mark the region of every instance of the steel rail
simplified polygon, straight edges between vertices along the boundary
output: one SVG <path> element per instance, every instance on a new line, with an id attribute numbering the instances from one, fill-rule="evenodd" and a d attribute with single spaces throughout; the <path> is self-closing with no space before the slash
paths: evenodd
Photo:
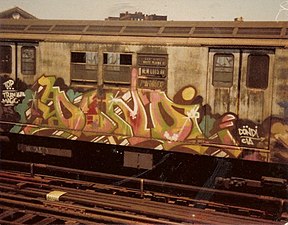
<path id="1" fill-rule="evenodd" d="M 66 201 L 70 202 L 74 202 L 69 204 L 64 204 L 61 202 L 49 202 L 47 201 L 42 204 L 50 208 L 54 208 L 65 209 L 65 213 L 69 210 L 75 212 L 82 212 L 79 214 L 92 215 L 98 213 L 102 215 L 107 214 L 114 216 L 118 218 L 128 217 L 129 219 L 128 221 L 137 221 L 148 223 L 158 223 L 163 224 L 165 221 L 165 224 L 176 224 L 184 222 L 189 222 L 205 223 L 222 224 L 218 222 L 224 217 L 218 218 L 213 216 L 202 215 L 202 211 L 197 213 L 193 214 L 195 212 L 183 212 L 182 216 L 187 217 L 187 215 L 191 215 L 191 219 L 187 220 L 179 220 L 178 223 L 168 221 L 163 210 L 159 207 L 154 207 L 154 209 L 150 209 L 150 213 L 152 210 L 155 216 L 166 218 L 165 220 L 161 219 L 149 218 L 141 218 L 140 216 L 128 215 L 122 213 L 98 209 L 94 207 L 100 205 L 98 203 L 92 202 L 88 199 L 81 201 L 94 206 L 93 208 L 86 207 L 75 205 L 75 202 L 80 200 L 77 198 L 66 197 Z M 105 204 L 100 204 L 104 208 L 120 210 L 126 211 L 132 209 L 135 214 L 134 203 L 132 200 L 129 206 L 116 207 L 114 201 L 114 204 L 109 203 Z M 21 204 L 27 207 L 39 210 L 39 209 L 43 209 L 42 205 L 40 208 L 38 204 L 36 206 L 31 203 L 26 203 L 25 200 L 32 201 L 34 200 L 30 198 L 26 199 L 22 197 L 20 199 Z M 15 195 L 7 194 L 2 194 L 2 198 L 0 198 L 0 202 L 4 202 L 12 204 L 16 204 L 14 200 L 7 200 L 3 199 L 3 195 L 5 197 L 15 198 Z M 144 214 L 149 217 L 149 213 L 145 208 L 141 208 L 137 215 Z M 170 218 L 176 217 L 180 218 L 180 216 L 176 216 L 172 214 L 171 213 L 171 209 L 167 212 Z M 35 196 L 37 202 L 43 201 L 39 199 L 39 197 Z M 197 215 L 197 218 L 193 218 L 195 214 Z M 37 194 L 34 190 L 33 194 Z M 37 193 L 41 195 L 41 192 Z M 78 213 L 74 214 L 78 216 Z M 104 221 L 107 221 L 106 217 Z M 243 221 L 243 218 L 240 219 Z M 235 218 L 233 221 L 235 222 Z M 251 221 L 255 222 L 254 220 Z"/>
<path id="2" fill-rule="evenodd" d="M 46 193 L 39 191 L 34 190 L 34 191 L 29 190 L 28 192 L 34 196 L 34 198 L 25 197 L 12 194 L 1 193 L 0 202 L 4 202 L 7 204 L 11 204 L 18 205 L 15 199 L 19 199 L 21 205 L 27 207 L 31 208 L 35 210 L 42 210 L 46 207 L 52 208 L 56 208 L 59 214 L 59 209 L 65 209 L 64 211 L 66 214 L 69 210 L 73 212 L 73 215 L 77 216 L 85 214 L 86 215 L 94 215 L 96 211 L 96 213 L 102 214 L 103 212 L 95 207 L 94 202 L 89 199 L 81 199 L 82 203 L 84 203 L 93 206 L 92 208 L 81 206 L 75 205 L 76 201 L 79 201 L 79 198 L 66 196 L 65 199 L 59 200 L 70 202 L 70 204 L 59 202 L 50 202 L 39 198 L 39 195 L 45 196 Z M 182 216 L 187 217 L 189 214 L 191 219 L 187 221 L 183 220 L 182 222 L 186 222 L 216 224 L 223 224 L 224 217 L 227 223 L 227 224 L 236 223 L 240 223 L 244 222 L 247 223 L 262 224 L 268 220 L 264 220 L 253 218 L 248 218 L 240 216 L 233 216 L 220 213 L 210 212 L 206 212 L 202 210 L 198 209 L 187 209 L 187 207 L 178 207 L 179 209 L 182 208 Z M 102 206 L 111 209 L 115 209 L 115 201 L 112 203 L 102 204 Z M 113 218 L 115 215 L 119 219 L 124 216 L 118 213 L 108 211 L 109 215 L 113 214 Z M 149 218 L 145 218 L 145 223 L 153 221 L 153 224 L 159 222 L 159 220 Z M 162 208 L 158 207 L 162 204 L 158 204 L 151 209 L 149 209 L 153 211 L 158 210 L 158 211 Z M 134 209 L 135 204 L 134 200 L 131 200 L 129 208 L 133 207 Z M 141 221 L 138 216 L 134 216 L 130 217 L 130 221 L 132 218 L 135 222 L 136 219 Z M 147 211 L 144 207 L 140 208 L 140 213 L 144 211 L 146 216 Z M 167 212 L 171 214 L 171 209 L 175 215 L 175 210 L 173 206 L 173 209 L 170 208 Z M 165 220 L 165 224 L 174 224 L 176 223 L 170 222 Z M 280 224 L 274 221 L 269 221 L 269 223 L 274 224 Z M 154 213 L 158 216 L 163 216 L 163 213 Z M 14 200 L 5 200 L 4 197 L 8 198 L 12 198 Z M 127 203 L 126 206 L 121 209 L 127 211 Z M 13 191 L 13 188 L 11 188 L 6 191 Z M 39 202 L 45 206 L 39 206 Z M 55 210 L 52 210 L 53 213 L 56 213 Z M 23 195 L 23 191 L 19 192 Z M 116 210 L 120 210 L 116 206 Z M 159 223 L 163 223 L 162 219 Z M 181 212 L 177 212 L 178 215 Z M 104 212 L 107 214 L 107 211 Z M 107 221 L 107 218 L 104 219 Z M 28 203 L 25 201 L 29 201 Z M 124 215 L 126 217 L 128 215 Z"/>
<path id="3" fill-rule="evenodd" d="M 44 201 L 44 205 L 62 208 L 69 209 L 73 211 L 78 211 L 88 213 L 103 213 L 107 214 L 105 208 L 112 209 L 118 211 L 132 212 L 134 214 L 139 215 L 143 214 L 150 217 L 148 218 L 150 219 L 144 218 L 144 222 L 160 223 L 154 218 L 163 218 L 178 222 L 185 222 L 189 223 L 194 222 L 201 223 L 204 219 L 204 223 L 213 223 L 217 222 L 217 216 L 206 213 L 199 209 L 187 209 L 187 207 L 171 206 L 167 207 L 167 205 L 162 203 L 148 203 L 142 204 L 136 201 L 136 199 L 126 198 L 126 202 L 123 202 L 123 198 L 118 199 L 118 196 L 100 195 L 95 195 L 95 193 L 86 196 L 86 197 L 71 193 L 65 194 L 59 198 L 59 202 L 53 202 L 45 201 L 45 198 L 50 191 L 33 189 L 30 188 L 26 190 L 17 190 L 18 194 L 31 196 L 25 201 L 34 201 L 33 198 L 37 199 L 37 202 Z M 107 212 L 118 218 L 127 217 L 134 220 L 143 220 L 139 216 L 129 215 L 117 212 L 116 213 L 109 211 Z M 2 185 L 0 189 L 11 192 L 15 189 L 12 187 L 5 187 Z M 5 194 L 1 193 L 2 197 L 7 195 L 12 198 L 15 198 L 14 195 Z M 207 214 L 199 219 L 199 214 Z M 172 222 L 165 221 L 166 224 L 176 224 Z M 4 200 L 0 198 L 0 202 Z M 25 202 L 23 198 L 21 202 Z M 62 204 L 67 202 L 70 204 Z M 173 214 L 171 214 L 171 210 L 173 210 Z M 92 206 L 90 208 L 86 206 Z M 159 222 L 163 224 L 163 221 Z M 99 207 L 102 209 L 97 209 Z"/>
<path id="4" fill-rule="evenodd" d="M 128 184 L 132 184 L 137 186 L 141 192 L 141 195 L 143 195 L 143 191 L 148 191 L 152 188 L 156 188 L 164 190 L 168 190 L 171 189 L 179 191 L 183 191 L 190 194 L 189 198 L 190 197 L 204 198 L 215 198 L 224 204 L 231 204 L 235 206 L 241 206 L 240 202 L 235 202 L 235 199 L 240 199 L 248 203 L 249 202 L 251 208 L 257 209 L 261 208 L 264 204 L 273 206 L 277 210 L 281 213 L 286 211 L 284 205 L 288 205 L 287 201 L 279 198 L 274 197 L 257 195 L 253 194 L 236 192 L 224 190 L 220 190 L 202 187 L 190 186 L 191 185 L 178 184 L 167 182 L 162 182 L 132 177 L 128 177 L 117 175 L 108 174 L 97 172 L 87 171 L 69 168 L 65 168 L 57 166 L 48 165 L 44 164 L 38 164 L 22 162 L 18 162 L 7 160 L 0 160 L 0 163 L 5 164 L 16 165 L 20 165 L 29 169 L 32 177 L 37 170 L 44 169 L 51 172 L 55 173 L 59 172 L 69 174 L 69 175 L 73 174 L 77 177 L 82 176 L 92 178 L 106 179 L 111 183 L 116 186 L 127 187 Z M 212 201 L 214 199 L 207 199 Z"/>
<path id="5" fill-rule="evenodd" d="M 41 164 L 25 163 L 6 160 L 0 160 L 0 163 L 9 165 L 15 168 L 16 165 L 28 168 L 29 174 L 24 177 L 22 176 L 12 175 L 8 173 L 0 173 L 0 181 L 4 176 L 7 181 L 16 182 L 19 189 L 34 182 L 34 187 L 45 186 L 50 185 L 50 189 L 52 188 L 56 189 L 58 187 L 51 185 L 57 183 L 62 186 L 62 190 L 66 189 L 65 185 L 75 185 L 84 189 L 96 191 L 98 189 L 123 192 L 132 193 L 139 198 L 149 197 L 150 194 L 155 196 L 164 199 L 164 201 L 180 201 L 187 205 L 194 205 L 209 209 L 222 208 L 220 209 L 226 208 L 226 212 L 233 211 L 247 211 L 256 216 L 272 217 L 274 219 L 280 219 L 282 214 L 287 212 L 287 199 L 283 199 L 267 196 L 260 196 L 253 194 L 235 192 L 198 187 L 171 183 L 166 183 L 138 178 L 107 174 L 96 172 L 86 171 L 47 165 Z M 78 180 L 70 180 L 59 177 L 55 181 L 55 178 L 46 175 L 40 174 L 35 175 L 37 171 L 45 169 L 53 173 L 63 173 L 76 176 Z M 153 192 L 149 189 L 156 187 L 165 190 L 174 189 L 184 191 L 187 196 L 177 197 L 166 194 Z M 92 178 L 103 179 L 109 181 L 113 186 L 105 184 L 98 184 L 91 182 L 83 181 L 79 180 L 80 176 Z M 136 184 L 137 190 L 127 187 L 128 184 Z M 250 207 L 244 206 L 239 200 L 246 202 L 246 206 L 248 203 Z M 18 179 L 13 181 L 11 176 Z M 81 196 L 80 191 L 77 196 Z M 22 183 L 18 181 L 22 179 Z M 87 202 L 82 204 L 88 204 Z M 38 184 L 35 183 L 37 180 Z"/>
<path id="6" fill-rule="evenodd" d="M 178 197 L 172 196 L 168 194 L 155 193 L 153 194 L 162 198 L 166 198 L 167 200 L 166 202 L 170 204 L 176 204 L 177 208 L 177 202 L 184 204 L 183 203 L 189 206 L 194 205 L 207 205 L 211 208 L 228 208 L 228 210 L 233 210 L 235 211 L 240 210 L 244 212 L 250 211 L 249 212 L 255 215 L 261 215 L 265 213 L 259 210 L 253 210 L 243 207 L 235 207 L 229 206 L 229 208 L 223 204 L 200 200 L 191 200 L 191 198 L 183 197 Z M 25 177 L 20 179 L 20 183 L 18 184 L 18 180 L 14 178 L 14 174 L 7 174 L 4 179 L 2 174 L 0 174 L 0 180 L 9 183 L 14 183 L 17 187 L 22 189 L 25 188 L 31 190 L 35 187 L 40 187 L 48 189 L 47 178 L 44 183 L 38 180 L 40 179 L 35 179 L 35 181 L 40 183 L 32 183 L 31 180 L 32 178 L 28 177 L 29 182 L 25 182 Z M 90 183 L 87 184 L 84 184 L 84 190 L 79 190 L 77 193 L 78 198 L 82 199 L 88 196 L 86 191 L 92 192 L 96 185 L 97 186 L 95 191 L 99 190 L 98 184 L 93 184 L 93 190 Z M 123 190 L 127 193 L 132 192 L 134 196 L 138 193 L 137 198 L 142 198 L 148 196 L 145 194 L 141 196 L 137 191 L 133 190 Z M 114 188 L 108 185 L 104 185 L 101 190 L 111 189 L 113 195 L 117 190 L 117 188 Z M 64 183 L 59 183 L 60 187 L 61 191 L 69 192 L 72 188 L 66 188 Z M 58 190 L 59 186 L 53 185 L 49 185 L 49 189 Z M 103 196 L 103 193 L 94 193 L 93 197 L 95 198 L 96 195 Z M 142 205 L 145 205 L 146 203 L 141 202 Z M 71 180 L 67 183 L 71 184 Z M 117 201 L 121 203 L 121 199 Z M 83 189 L 83 186 L 78 188 Z M 108 198 L 106 193 L 105 198 Z M 88 199 L 92 199 L 89 196 Z M 154 205 L 158 203 L 153 203 Z M 123 191 L 122 189 L 119 191 Z M 1 184 L 4 186 L 6 185 Z"/>
<path id="7" fill-rule="evenodd" d="M 0 224 L 3 225 L 10 225 L 35 224 L 47 225 L 56 224 L 65 224 L 65 222 L 68 224 L 82 224 L 93 225 L 96 223 L 93 221 L 91 222 L 87 220 L 81 219 L 77 219 L 66 216 L 58 216 L 55 214 L 52 215 L 48 213 L 41 212 L 34 210 L 30 210 L 26 208 L 25 210 L 18 210 L 15 206 L 15 204 L 12 209 L 11 207 L 2 205 L 1 207 L 2 213 L 0 213 Z M 18 213 L 20 213 L 24 216 L 19 215 L 12 222 L 11 218 L 10 221 L 5 220 L 5 217 L 15 217 L 17 216 L 14 215 Z M 37 220 L 34 218 L 36 217 L 42 217 Z M 35 223 L 31 222 L 35 219 Z"/>
<path id="8" fill-rule="evenodd" d="M 140 222 L 135 221 L 131 222 L 133 220 L 129 219 L 124 219 L 110 216 L 106 215 L 100 215 L 88 213 L 82 213 L 78 211 L 76 206 L 75 211 L 71 212 L 71 210 L 67 210 L 68 208 L 64 204 L 60 205 L 58 203 L 58 207 L 57 208 L 55 203 L 53 208 L 52 203 L 48 205 L 43 204 L 43 205 L 33 203 L 29 203 L 21 201 L 14 200 L 2 198 L 0 198 L 0 202 L 3 204 L 13 205 L 13 206 L 21 209 L 23 208 L 38 212 L 45 212 L 51 215 L 56 216 L 61 216 L 72 219 L 78 220 L 78 219 L 82 220 L 85 224 L 90 221 L 92 223 L 99 222 L 103 221 L 107 223 L 128 224 L 147 224 L 148 219 L 146 223 Z M 163 221 L 158 221 L 158 225 L 159 224 L 163 223 Z M 108 209 L 107 211 L 107 215 L 109 213 Z"/>

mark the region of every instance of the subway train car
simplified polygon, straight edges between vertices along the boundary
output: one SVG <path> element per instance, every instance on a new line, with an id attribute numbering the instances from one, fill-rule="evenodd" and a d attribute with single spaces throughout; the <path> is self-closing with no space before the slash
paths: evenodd
<path id="1" fill-rule="evenodd" d="M 79 21 L 27 19 L 23 20 L 0 19 L 0 59 L 1 93 L 0 124 L 3 137 L 7 135 L 16 147 L 19 154 L 32 154 L 65 158 L 73 158 L 85 149 L 72 149 L 78 143 L 82 143 L 92 154 L 97 143 L 107 146 L 122 146 L 129 149 L 121 152 L 121 161 L 124 167 L 147 169 L 155 167 L 154 155 L 160 152 L 189 155 L 198 155 L 277 163 L 288 163 L 288 22 L 245 22 L 241 21 L 221 22 L 137 21 Z M 72 144 L 52 145 L 59 142 Z"/>

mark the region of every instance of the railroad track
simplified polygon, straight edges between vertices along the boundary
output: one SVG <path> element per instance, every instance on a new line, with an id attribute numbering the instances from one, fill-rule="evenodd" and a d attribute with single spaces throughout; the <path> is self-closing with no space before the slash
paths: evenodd
<path id="1" fill-rule="evenodd" d="M 271 209 L 264 211 L 260 209 L 244 207 L 237 205 L 226 205 L 222 202 L 213 202 L 201 199 L 194 199 L 188 196 L 177 196 L 170 194 L 158 192 L 153 192 L 145 189 L 144 184 L 150 187 L 159 183 L 153 181 L 148 181 L 140 179 L 138 189 L 128 187 L 122 187 L 133 180 L 132 185 L 138 180 L 133 178 L 122 177 L 121 187 L 116 179 L 121 178 L 118 176 L 108 175 L 98 173 L 86 172 L 86 180 L 80 180 L 79 176 L 86 171 L 77 171 L 70 170 L 70 175 L 77 172 L 78 179 L 70 179 L 57 176 L 53 176 L 41 173 L 36 173 L 36 168 L 41 169 L 45 168 L 51 171 L 59 173 L 60 170 L 64 171 L 67 169 L 44 165 L 31 165 L 20 163 L 19 165 L 25 166 L 30 168 L 30 172 L 19 172 L 4 170 L 0 172 L 0 202 L 1 206 L 0 217 L 0 224 L 93 224 L 98 223 L 131 224 L 168 224 L 191 223 L 218 224 L 283 224 L 285 221 L 283 209 L 285 203 L 282 199 L 282 212 L 278 212 L 277 219 L 271 215 Z M 278 201 L 274 198 L 265 198 L 265 202 L 275 206 Z M 186 187 L 182 185 L 186 192 L 192 192 L 197 187 Z M 1 160 L 1 165 L 7 164 L 14 165 L 15 162 Z M 94 178 L 100 182 L 87 180 L 87 175 Z M 167 184 L 167 186 L 176 188 L 179 185 Z M 107 180 L 113 181 L 113 185 L 107 184 Z M 208 190 L 204 190 L 203 194 L 209 194 Z M 252 196 L 245 195 L 246 200 Z M 224 192 L 228 199 L 228 191 Z M 165 183 L 162 183 L 162 187 L 165 188 Z"/>

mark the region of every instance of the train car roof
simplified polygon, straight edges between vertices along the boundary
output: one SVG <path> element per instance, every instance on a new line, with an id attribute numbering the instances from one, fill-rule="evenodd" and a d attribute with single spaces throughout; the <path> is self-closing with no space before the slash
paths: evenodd
<path id="1" fill-rule="evenodd" d="M 0 33 L 31 34 L 75 35 L 120 36 L 157 37 L 168 37 L 199 38 L 203 37 L 214 38 L 216 37 L 223 38 L 276 39 L 287 39 L 288 35 L 288 22 L 280 22 L 274 21 L 268 22 L 218 21 L 208 21 L 204 22 L 196 21 L 117 21 L 68 20 L 59 20 L 27 19 L 23 20 L 5 19 L 0 19 Z"/>

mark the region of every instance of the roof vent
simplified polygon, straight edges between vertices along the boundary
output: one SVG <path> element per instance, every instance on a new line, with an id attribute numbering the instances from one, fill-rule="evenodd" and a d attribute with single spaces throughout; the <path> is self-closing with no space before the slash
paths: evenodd
<path id="1" fill-rule="evenodd" d="M 21 16 L 20 15 L 18 12 L 16 12 L 12 14 L 12 18 L 17 20 L 20 19 Z"/>

